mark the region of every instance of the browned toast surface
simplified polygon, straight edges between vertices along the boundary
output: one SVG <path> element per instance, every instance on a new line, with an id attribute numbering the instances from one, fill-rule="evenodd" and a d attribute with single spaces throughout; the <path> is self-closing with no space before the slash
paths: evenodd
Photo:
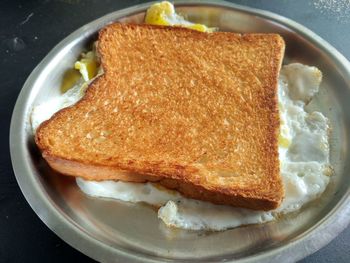
<path id="1" fill-rule="evenodd" d="M 284 194 L 279 170 L 278 147 L 279 118 L 277 95 L 277 81 L 284 50 L 284 43 L 281 37 L 275 34 L 248 34 L 244 35 L 220 32 L 208 34 L 181 28 L 123 24 L 112 24 L 100 31 L 98 48 L 104 73 L 93 81 L 82 100 L 71 107 L 61 110 L 40 126 L 36 134 L 36 142 L 51 167 L 64 174 L 82 177 L 89 180 L 116 179 L 139 182 L 150 180 L 159 182 L 168 187 L 176 189 L 187 196 L 216 203 L 266 210 L 276 208 L 280 203 Z"/>

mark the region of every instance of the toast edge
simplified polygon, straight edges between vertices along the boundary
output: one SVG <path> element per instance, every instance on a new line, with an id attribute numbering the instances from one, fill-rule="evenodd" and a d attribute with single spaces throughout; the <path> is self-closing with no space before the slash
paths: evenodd
<path id="1" fill-rule="evenodd" d="M 43 156 L 51 168 L 60 173 L 69 176 L 80 177 L 86 180 L 92 180 L 96 181 L 96 174 L 98 174 L 99 181 L 108 180 L 120 180 L 126 182 L 140 183 L 151 182 L 158 183 L 165 187 L 179 192 L 186 197 L 209 202 L 220 205 L 227 205 L 257 210 L 269 210 L 276 209 L 280 204 L 283 199 L 275 198 L 261 198 L 261 196 L 250 194 L 250 196 L 246 195 L 238 190 L 233 194 L 221 188 L 207 189 L 203 185 L 192 180 L 186 180 L 186 174 L 195 172 L 196 168 L 190 167 L 186 167 L 179 165 L 172 166 L 172 178 L 160 176 L 155 176 L 151 174 L 156 167 L 148 168 L 146 173 L 144 168 L 140 169 L 141 171 L 129 169 L 125 169 L 125 167 L 113 166 L 104 166 L 92 164 L 83 164 L 74 160 L 69 160 L 55 157 L 44 151 Z"/>

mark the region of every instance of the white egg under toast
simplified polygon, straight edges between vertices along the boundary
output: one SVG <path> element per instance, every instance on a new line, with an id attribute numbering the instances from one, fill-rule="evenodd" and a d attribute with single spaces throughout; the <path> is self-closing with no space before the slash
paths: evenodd
<path id="1" fill-rule="evenodd" d="M 100 31 L 98 49 L 104 74 L 96 78 L 89 86 L 84 97 L 77 103 L 56 113 L 53 117 L 41 124 L 36 133 L 35 140 L 44 157 L 52 168 L 64 174 L 97 181 L 106 180 L 119 180 L 133 182 L 155 181 L 188 197 L 215 203 L 268 211 L 277 208 L 283 199 L 284 193 L 280 172 L 278 147 L 279 121 L 277 82 L 284 51 L 284 41 L 278 34 L 239 34 L 223 32 L 204 33 L 184 28 L 122 24 L 108 25 Z"/>

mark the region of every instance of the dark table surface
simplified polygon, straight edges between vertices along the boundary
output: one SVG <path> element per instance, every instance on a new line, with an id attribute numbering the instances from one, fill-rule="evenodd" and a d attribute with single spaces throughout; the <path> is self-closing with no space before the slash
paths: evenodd
<path id="1" fill-rule="evenodd" d="M 91 21 L 110 12 L 147 1 L 76 0 L 14 1 L 4 1 L 0 2 L 0 101 L 0 138 L 2 150 L 0 154 L 0 262 L 69 262 L 73 261 L 88 262 L 94 262 L 71 247 L 59 238 L 44 225 L 32 210 L 23 196 L 18 186 L 12 169 L 8 144 L 10 119 L 16 99 L 26 79 L 33 69 L 56 44 L 73 31 L 86 23 Z M 271 11 L 290 18 L 304 25 L 318 34 L 350 59 L 350 4 L 348 0 L 339 0 L 291 1 L 283 0 L 247 1 L 241 0 L 232 2 Z M 317 252 L 300 262 L 350 262 L 350 226 L 329 244 Z"/>

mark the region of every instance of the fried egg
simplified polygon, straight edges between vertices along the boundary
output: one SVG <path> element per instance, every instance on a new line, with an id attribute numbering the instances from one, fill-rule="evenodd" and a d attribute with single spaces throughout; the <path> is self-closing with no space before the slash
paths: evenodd
<path id="1" fill-rule="evenodd" d="M 281 174 L 285 190 L 285 197 L 280 207 L 272 211 L 258 211 L 221 205 L 217 205 L 202 201 L 185 198 L 175 191 L 171 191 L 154 183 L 132 183 L 117 181 L 104 181 L 100 182 L 88 181 L 78 178 L 76 180 L 79 187 L 83 192 L 91 196 L 109 198 L 136 203 L 141 202 L 159 207 L 158 216 L 166 225 L 185 229 L 198 230 L 223 230 L 243 225 L 262 223 L 274 220 L 281 214 L 285 214 L 299 210 L 302 206 L 318 197 L 325 190 L 330 178 L 328 131 L 329 127 L 327 118 L 321 112 L 308 112 L 305 107 L 306 105 L 318 91 L 322 76 L 321 72 L 317 68 L 295 63 L 283 67 L 279 76 L 278 95 L 280 108 L 281 128 L 279 147 L 279 155 L 281 166 Z M 85 85 L 77 85 L 58 98 L 35 107 L 31 116 L 33 131 L 42 122 L 60 109 L 72 105 L 84 95 Z"/>
<path id="2" fill-rule="evenodd" d="M 324 191 L 330 179 L 330 174 L 328 132 L 329 128 L 328 120 L 321 112 L 308 112 L 306 106 L 318 92 L 322 77 L 322 73 L 315 67 L 294 63 L 283 67 L 280 73 L 278 84 L 278 90 L 279 108 L 281 123 L 279 139 L 279 157 L 281 166 L 280 170 L 285 190 L 285 197 L 280 207 L 271 211 L 259 211 L 214 204 L 207 202 L 186 198 L 176 191 L 170 190 L 153 183 L 133 183 L 107 180 L 101 182 L 87 181 L 77 177 L 76 181 L 78 186 L 85 194 L 96 197 L 115 199 L 127 202 L 137 203 L 141 202 L 158 207 L 158 216 L 167 226 L 195 230 L 223 230 L 243 225 L 256 224 L 275 220 L 281 215 L 299 210 L 302 206 L 320 196 Z M 44 121 L 50 118 L 54 113 L 63 108 L 72 105 L 81 99 L 89 82 L 95 77 L 98 71 L 95 53 L 87 53 L 81 60 L 76 62 L 75 67 L 82 75 L 81 79 L 70 89 L 59 97 L 34 107 L 31 116 L 31 121 L 33 132 Z M 187 27 L 201 31 L 209 32 L 213 30 L 205 26 L 189 22 L 176 14 L 173 5 L 168 2 L 162 2 L 153 5 L 148 9 L 145 20 L 146 23 L 160 25 L 174 25 Z"/>

